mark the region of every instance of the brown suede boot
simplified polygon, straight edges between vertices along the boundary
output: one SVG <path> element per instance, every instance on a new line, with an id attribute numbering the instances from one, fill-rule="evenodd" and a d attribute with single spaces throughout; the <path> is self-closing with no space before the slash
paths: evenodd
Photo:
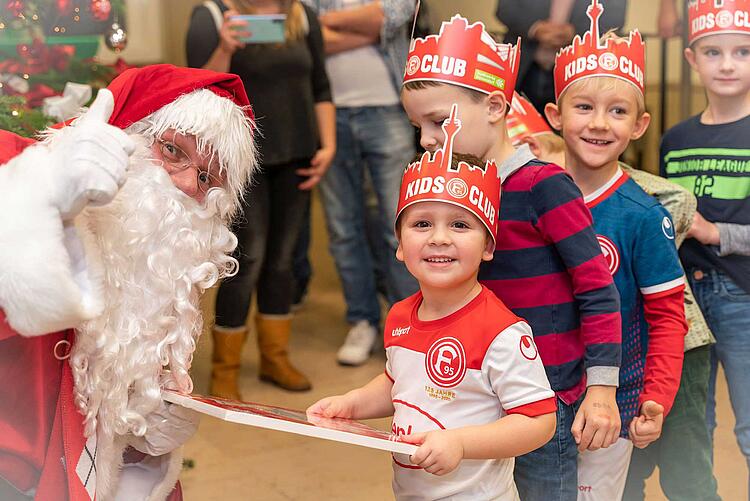
<path id="1" fill-rule="evenodd" d="M 287 349 L 291 328 L 291 317 L 259 315 L 256 316 L 257 335 L 261 361 L 259 375 L 261 380 L 273 383 L 284 389 L 292 391 L 305 391 L 311 389 L 311 384 L 307 378 L 292 366 L 288 358 Z"/>
<path id="2" fill-rule="evenodd" d="M 210 394 L 214 396 L 235 400 L 242 400 L 238 388 L 238 379 L 243 345 L 247 335 L 247 328 L 226 330 L 215 326 L 212 333 L 214 344 L 213 349 Z"/>

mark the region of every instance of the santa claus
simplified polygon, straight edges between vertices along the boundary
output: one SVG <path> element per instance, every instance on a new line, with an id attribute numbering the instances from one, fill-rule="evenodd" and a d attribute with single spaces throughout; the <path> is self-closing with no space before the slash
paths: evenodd
<path id="1" fill-rule="evenodd" d="M 227 227 L 256 165 L 253 116 L 242 83 L 236 75 L 159 65 L 126 71 L 98 94 L 90 109 L 67 126 L 47 131 L 38 143 L 0 132 L 0 383 L 0 498 L 55 500 L 164 499 L 173 495 L 182 460 L 179 448 L 195 431 L 198 419 L 184 409 L 162 402 L 161 389 L 168 386 L 188 393 L 193 389 L 188 370 L 203 323 L 198 302 L 202 292 L 235 270 L 237 263 L 230 255 L 237 241 Z"/>

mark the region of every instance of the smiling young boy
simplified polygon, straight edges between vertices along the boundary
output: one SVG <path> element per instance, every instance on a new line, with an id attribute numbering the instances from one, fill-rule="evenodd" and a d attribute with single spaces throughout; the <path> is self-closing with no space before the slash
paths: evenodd
<path id="1" fill-rule="evenodd" d="M 593 217 L 598 239 L 621 296 L 623 354 L 617 400 L 623 423 L 622 438 L 609 449 L 583 452 L 579 457 L 579 499 L 621 499 L 633 445 L 643 447 L 659 437 L 664 416 L 669 412 L 678 388 L 683 357 L 683 338 L 687 329 L 683 304 L 684 279 L 674 242 L 674 226 L 666 210 L 640 188 L 620 167 L 618 159 L 629 143 L 645 134 L 650 118 L 644 106 L 644 44 L 638 32 L 632 32 L 629 38 L 600 40 L 597 21 L 604 10 L 597 0 L 593 0 L 587 12 L 591 20 L 591 30 L 558 53 L 555 66 L 555 85 L 557 104 L 548 103 L 545 111 L 552 126 L 561 132 L 566 144 L 566 168 L 581 189 Z"/>
<path id="2" fill-rule="evenodd" d="M 619 297 L 593 231 L 591 217 L 578 188 L 560 167 L 536 160 L 527 147 L 516 150 L 507 136 L 506 117 L 517 73 L 518 47 L 495 43 L 481 23 L 471 23 L 457 15 L 442 25 L 440 34 L 412 41 L 404 79 L 402 102 L 413 124 L 420 129 L 422 147 L 431 152 L 444 143 L 441 125 L 455 102 L 461 108 L 464 132 L 456 141 L 456 150 L 497 162 L 503 193 L 499 220 L 498 243 L 492 261 L 485 262 L 480 270 L 479 281 L 498 296 L 511 311 L 529 322 L 551 385 L 558 398 L 557 435 L 543 447 L 516 459 L 514 476 L 521 498 L 527 501 L 568 501 L 577 498 L 577 449 L 608 447 L 619 434 L 620 422 L 615 397 L 620 359 L 620 330 Z"/>
<path id="3" fill-rule="evenodd" d="M 446 135 L 445 148 L 422 156 L 421 160 L 408 166 L 403 176 L 395 227 L 399 242 L 397 256 L 420 283 L 420 292 L 394 305 L 387 317 L 384 335 L 387 359 L 385 372 L 366 385 L 342 395 L 322 399 L 309 408 L 307 412 L 326 416 L 365 419 L 393 415 L 392 430 L 402 440 L 421 445 L 411 457 L 393 454 L 393 488 L 397 499 L 487 499 L 512 501 L 519 499 L 513 480 L 513 457 L 543 445 L 554 435 L 556 402 L 535 345 L 529 325 L 510 311 L 494 294 L 476 281 L 480 262 L 493 258 L 500 196 L 495 165 L 491 161 L 481 167 L 453 157 L 453 139 L 461 127 L 455 107 L 443 127 Z"/>

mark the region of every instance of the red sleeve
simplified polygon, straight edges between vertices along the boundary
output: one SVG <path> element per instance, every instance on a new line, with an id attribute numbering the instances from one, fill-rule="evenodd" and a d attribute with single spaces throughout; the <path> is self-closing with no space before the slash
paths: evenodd
<path id="1" fill-rule="evenodd" d="M 663 405 L 665 418 L 670 411 L 679 386 L 684 354 L 684 337 L 688 329 L 684 311 L 684 286 L 666 295 L 659 294 L 644 296 L 644 304 L 645 316 L 649 327 L 648 348 L 646 360 L 644 387 L 639 400 L 639 406 L 648 399 Z"/>
<path id="2" fill-rule="evenodd" d="M 580 191 L 571 178 L 559 167 L 550 165 L 538 175 L 532 188 L 532 204 L 537 218 L 536 227 L 555 248 L 570 277 L 580 320 L 580 333 L 585 349 L 584 362 L 586 369 L 597 367 L 619 368 L 621 359 L 621 326 L 620 297 L 595 234 L 591 213 L 585 204 Z M 617 371 L 608 371 L 609 377 L 599 381 L 589 380 L 589 384 L 618 385 Z"/>
<path id="3" fill-rule="evenodd" d="M 551 397 L 546 399 L 519 406 L 506 411 L 508 415 L 515 414 L 521 414 L 530 417 L 535 417 L 537 416 L 556 412 L 557 408 L 557 401 L 556 397 Z"/>

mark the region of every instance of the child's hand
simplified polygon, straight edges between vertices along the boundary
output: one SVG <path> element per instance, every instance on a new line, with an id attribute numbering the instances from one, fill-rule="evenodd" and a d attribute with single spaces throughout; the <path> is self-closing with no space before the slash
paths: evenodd
<path id="1" fill-rule="evenodd" d="M 421 467 L 429 473 L 440 476 L 448 474 L 456 468 L 464 455 L 463 445 L 459 436 L 449 430 L 440 430 L 424 433 L 417 433 L 399 437 L 402 441 L 420 446 L 410 458 L 412 463 Z"/>
<path id="2" fill-rule="evenodd" d="M 332 418 L 336 417 L 353 419 L 355 410 L 353 399 L 346 395 L 336 395 L 338 396 L 327 397 L 322 399 L 315 403 L 306 410 L 306 414 L 312 414 Z"/>
<path id="3" fill-rule="evenodd" d="M 650 399 L 642 404 L 640 414 L 632 420 L 629 429 L 630 438 L 636 448 L 644 448 L 657 439 L 658 439 L 661 433 L 664 416 L 664 410 L 663 406 Z"/>
<path id="4" fill-rule="evenodd" d="M 715 224 L 708 221 L 697 211 L 694 214 L 693 221 L 687 234 L 687 238 L 694 238 L 704 245 L 720 245 L 720 233 L 718 228 Z"/>
<path id="5" fill-rule="evenodd" d="M 621 427 L 621 421 L 615 397 L 617 387 L 592 385 L 587 390 L 586 395 L 575 417 L 571 431 L 580 451 L 587 450 L 596 450 L 609 447 L 618 439 Z"/>

